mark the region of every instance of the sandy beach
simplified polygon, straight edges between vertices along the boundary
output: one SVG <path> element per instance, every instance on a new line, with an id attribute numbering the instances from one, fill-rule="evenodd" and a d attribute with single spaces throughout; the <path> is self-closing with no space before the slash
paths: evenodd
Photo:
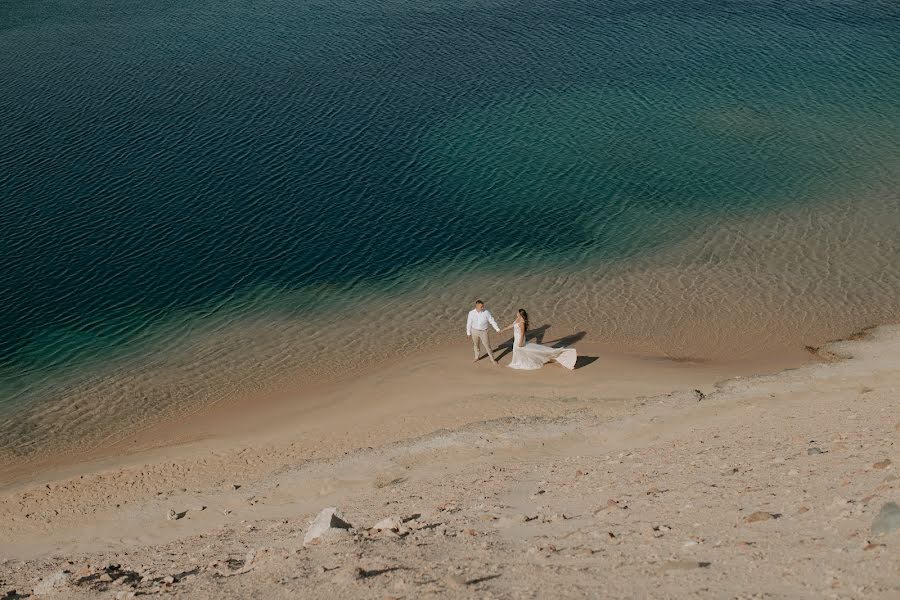
<path id="1" fill-rule="evenodd" d="M 578 345 L 589 364 L 571 373 L 552 365 L 532 374 L 469 364 L 466 347 L 445 348 L 413 364 L 397 363 L 341 385 L 314 391 L 304 402 L 242 403 L 218 413 L 199 414 L 122 441 L 97 455 L 5 470 L 0 508 L 0 590 L 10 597 L 129 597 L 160 592 L 190 598 L 303 597 L 417 598 L 422 597 L 568 597 L 891 598 L 900 593 L 900 520 L 897 440 L 900 436 L 900 326 L 883 326 L 841 342 L 830 343 L 785 370 L 771 371 L 775 364 L 701 364 L 643 356 L 604 356 L 601 346 Z M 329 507 L 338 511 L 320 532 L 312 522 Z"/>
<path id="2" fill-rule="evenodd" d="M 900 598 L 900 109 L 897 7 L 892 2 L 592 2 L 272 2 L 257 3 L 5 2 L 0 14 L 0 598 L 378 598 Z M 475 362 L 463 327 L 477 297 L 504 328 L 521 314 L 535 347 L 515 352 L 517 370 Z M 513 334 L 492 336 L 502 366 L 511 362 Z"/>

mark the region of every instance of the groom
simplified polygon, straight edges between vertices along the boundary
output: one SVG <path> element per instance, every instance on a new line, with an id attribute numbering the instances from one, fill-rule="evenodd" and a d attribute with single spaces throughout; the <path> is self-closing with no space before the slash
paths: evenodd
<path id="1" fill-rule="evenodd" d="M 480 357 L 479 343 L 483 345 L 492 363 L 496 366 L 497 362 L 493 357 L 488 332 L 488 325 L 491 325 L 499 333 L 500 329 L 492 315 L 485 307 L 483 301 L 479 299 L 475 303 L 475 307 L 469 312 L 466 327 L 467 335 L 473 340 L 474 358 L 473 362 L 477 362 Z"/>

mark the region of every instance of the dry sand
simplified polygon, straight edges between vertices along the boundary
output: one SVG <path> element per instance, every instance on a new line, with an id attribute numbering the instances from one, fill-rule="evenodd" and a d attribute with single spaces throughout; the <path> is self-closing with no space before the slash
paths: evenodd
<path id="1" fill-rule="evenodd" d="M 95 456 L 8 470 L 0 501 L 0 594 L 61 597 L 124 597 L 161 592 L 190 598 L 299 597 L 421 598 L 426 597 L 530 598 L 534 597 L 895 598 L 900 596 L 900 515 L 891 516 L 890 502 L 900 503 L 897 443 L 900 433 L 900 326 L 884 326 L 856 339 L 831 344 L 819 352 L 824 361 L 766 376 L 733 376 L 764 371 L 765 365 L 692 364 L 637 357 L 606 357 L 571 374 L 551 365 L 536 373 L 514 373 L 481 365 L 465 369 L 466 349 L 444 350 L 414 364 L 397 364 L 299 402 L 276 403 L 254 413 L 251 402 L 229 408 L 240 420 L 201 415 L 183 423 L 169 423 Z M 306 545 L 311 520 L 325 507 L 336 507 L 353 529 L 334 528 Z M 385 532 L 371 530 L 375 523 L 393 517 Z"/>

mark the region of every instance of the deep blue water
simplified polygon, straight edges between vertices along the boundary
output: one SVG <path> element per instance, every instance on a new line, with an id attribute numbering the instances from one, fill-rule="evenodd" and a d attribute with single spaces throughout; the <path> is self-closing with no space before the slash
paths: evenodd
<path id="1" fill-rule="evenodd" d="M 523 265 L 618 260 L 657 250 L 689 233 L 695 218 L 753 214 L 866 186 L 870 178 L 896 165 L 900 113 L 900 5 L 893 1 L 547 0 L 465 2 L 267 1 L 136 2 L 128 0 L 0 0 L 0 375 L 8 400 L 30 380 L 122 348 L 130 337 L 188 310 L 207 311 L 253 289 L 296 290 L 328 282 L 350 294 L 367 282 L 416 277 L 417 269 L 448 260 L 465 265 L 484 255 L 495 264 Z"/>

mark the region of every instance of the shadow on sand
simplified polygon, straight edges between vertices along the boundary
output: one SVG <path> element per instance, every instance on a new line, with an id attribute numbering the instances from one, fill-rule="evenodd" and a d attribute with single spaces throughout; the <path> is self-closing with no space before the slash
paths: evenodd
<path id="1" fill-rule="evenodd" d="M 589 365 L 593 363 L 598 360 L 598 357 L 590 356 L 578 356 L 574 368 L 575 370 L 580 369 Z"/>
<path id="2" fill-rule="evenodd" d="M 582 331 L 545 343 L 544 338 L 547 331 L 551 325 L 547 324 L 530 330 L 526 334 L 526 341 L 541 344 L 548 345 L 554 348 L 561 348 L 570 346 L 585 338 L 587 333 Z M 512 353 L 513 339 L 511 338 L 498 345 L 493 351 L 501 353 L 495 356 L 497 361 Z M 575 369 L 579 369 L 587 366 L 598 360 L 598 357 L 586 356 L 579 356 L 576 362 Z"/>

